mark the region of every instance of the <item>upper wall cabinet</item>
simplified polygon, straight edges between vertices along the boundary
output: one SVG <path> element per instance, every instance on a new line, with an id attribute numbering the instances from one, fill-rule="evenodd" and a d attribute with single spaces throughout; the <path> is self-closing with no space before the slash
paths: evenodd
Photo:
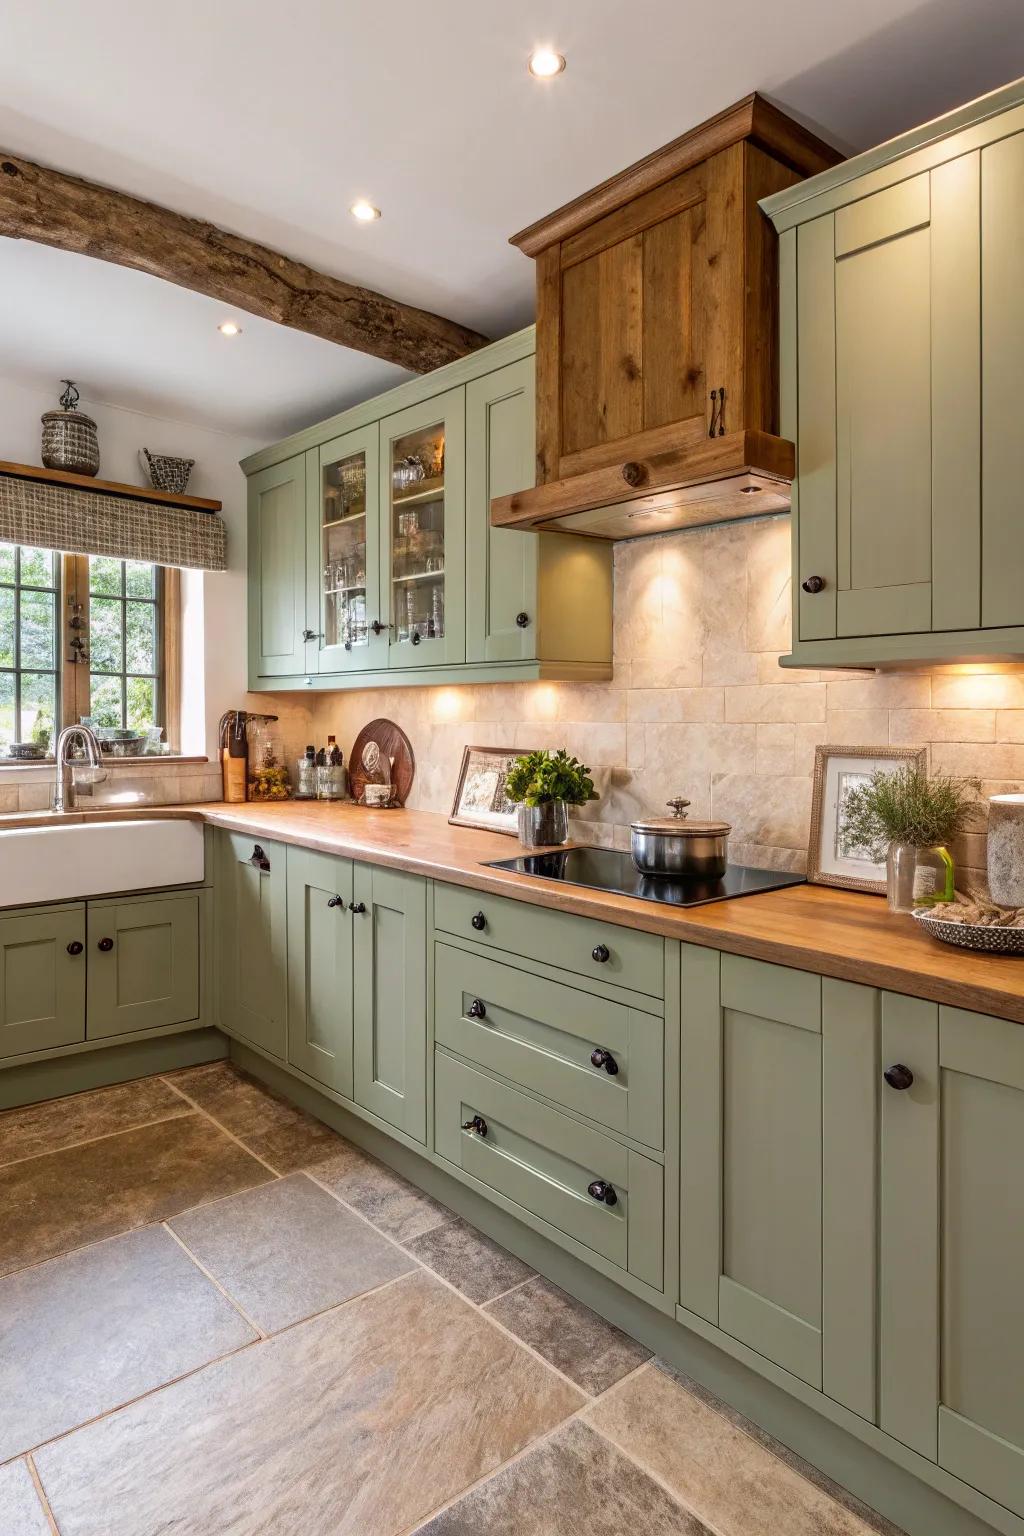
<path id="1" fill-rule="evenodd" d="M 532 483 L 534 452 L 534 358 L 532 328 L 259 453 L 242 464 L 249 477 L 249 686 L 254 690 L 565 678 L 599 680 L 611 677 L 611 552 L 601 544 L 560 535 L 515 535 L 490 526 L 490 500 Z"/>
<path id="2" fill-rule="evenodd" d="M 793 666 L 834 666 L 1015 657 L 1024 654 L 1024 546 L 1018 529 L 1022 464 L 1018 405 L 1024 374 L 1024 293 L 1019 280 L 1019 255 L 1024 239 L 1024 91 L 1018 85 L 764 202 L 780 232 L 783 432 L 797 442 L 797 478 L 793 489 L 794 605 Z"/>
<path id="3" fill-rule="evenodd" d="M 601 538 L 622 538 L 787 507 L 794 449 L 778 437 L 776 236 L 757 199 L 834 164 L 841 157 L 761 98 L 753 95 L 512 238 L 537 263 L 537 486 L 500 497 L 493 510 L 498 525 L 519 529 L 554 527 Z"/>

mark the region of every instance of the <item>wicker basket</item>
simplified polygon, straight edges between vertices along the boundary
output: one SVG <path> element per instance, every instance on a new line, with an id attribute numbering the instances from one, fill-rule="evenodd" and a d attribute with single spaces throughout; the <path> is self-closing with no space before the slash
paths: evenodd
<path id="1" fill-rule="evenodd" d="M 196 461 L 179 457 L 151 453 L 147 448 L 143 448 L 142 452 L 153 489 L 175 495 L 184 495 L 187 489 L 191 471 Z"/>
<path id="2" fill-rule="evenodd" d="M 42 463 L 47 468 L 91 476 L 98 474 L 100 459 L 96 424 L 94 420 L 83 413 L 73 409 L 47 411 L 42 417 Z"/>

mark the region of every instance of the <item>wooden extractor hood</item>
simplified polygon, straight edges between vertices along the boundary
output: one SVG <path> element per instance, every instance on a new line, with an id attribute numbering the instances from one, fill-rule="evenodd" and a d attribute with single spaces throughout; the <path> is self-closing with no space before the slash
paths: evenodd
<path id="1" fill-rule="evenodd" d="M 558 529 L 611 540 L 789 508 L 795 446 L 778 436 L 778 283 L 776 235 L 757 200 L 837 163 L 843 156 L 754 94 L 513 237 L 512 243 L 537 262 L 537 486 L 492 501 L 492 523 L 512 529 Z"/>

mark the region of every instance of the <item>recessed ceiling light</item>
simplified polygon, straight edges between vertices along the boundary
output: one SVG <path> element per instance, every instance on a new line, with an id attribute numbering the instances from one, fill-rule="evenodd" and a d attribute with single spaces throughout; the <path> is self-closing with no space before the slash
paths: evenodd
<path id="1" fill-rule="evenodd" d="M 229 337 L 233 337 L 241 334 L 242 328 L 235 320 L 226 320 L 218 326 L 218 331 L 223 335 Z"/>
<path id="2" fill-rule="evenodd" d="M 545 79 L 554 77 L 563 71 L 566 66 L 566 60 L 560 53 L 549 47 L 537 47 L 531 54 L 528 61 L 529 72 L 535 77 Z"/>
<path id="3" fill-rule="evenodd" d="M 371 222 L 381 217 L 381 211 L 364 199 L 359 199 L 350 206 L 350 212 L 355 219 L 361 222 Z"/>

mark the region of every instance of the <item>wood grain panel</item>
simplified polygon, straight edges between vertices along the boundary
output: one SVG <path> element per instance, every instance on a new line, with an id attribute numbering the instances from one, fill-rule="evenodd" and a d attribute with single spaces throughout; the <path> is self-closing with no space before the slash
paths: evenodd
<path id="1" fill-rule="evenodd" d="M 561 280 L 558 246 L 553 246 L 538 255 L 536 277 L 536 349 L 535 358 L 536 380 L 536 483 L 541 484 L 558 477 L 561 449 L 561 391 L 560 368 L 561 346 Z"/>
<path id="2" fill-rule="evenodd" d="M 703 415 L 705 394 L 703 308 L 694 304 L 694 270 L 700 273 L 704 262 L 705 209 L 701 203 L 651 227 L 643 235 L 643 426 L 649 429 Z"/>
<path id="3" fill-rule="evenodd" d="M 724 429 L 727 433 L 747 424 L 743 419 L 745 369 L 744 346 L 744 290 L 745 274 L 743 190 L 744 186 L 744 146 L 736 145 L 711 159 L 706 166 L 707 183 L 705 257 L 697 302 L 701 305 L 706 391 L 725 389 Z M 710 401 L 705 402 L 710 426 Z"/>
<path id="4" fill-rule="evenodd" d="M 642 349 L 643 343 L 643 242 L 637 235 L 568 270 L 562 277 L 561 387 L 561 449 L 567 453 L 626 437 L 643 427 Z"/>

